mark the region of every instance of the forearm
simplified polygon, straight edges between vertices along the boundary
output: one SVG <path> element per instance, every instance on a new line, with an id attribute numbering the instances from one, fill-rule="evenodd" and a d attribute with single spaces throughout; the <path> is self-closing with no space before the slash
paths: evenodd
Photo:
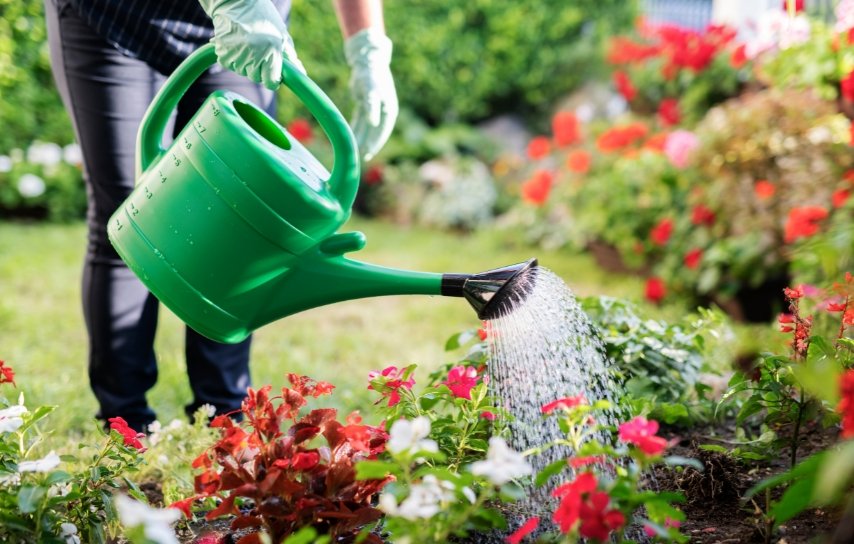
<path id="1" fill-rule="evenodd" d="M 382 0 L 333 0 L 334 5 L 340 28 L 345 39 L 350 37 L 363 29 L 371 27 L 379 30 L 385 32 L 383 16 Z"/>

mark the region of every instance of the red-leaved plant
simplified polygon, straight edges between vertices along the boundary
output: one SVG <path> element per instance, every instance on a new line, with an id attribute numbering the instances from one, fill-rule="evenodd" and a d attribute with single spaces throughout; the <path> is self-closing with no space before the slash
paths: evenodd
<path id="1" fill-rule="evenodd" d="M 338 542 L 353 541 L 383 514 L 371 505 L 371 499 L 390 479 L 355 480 L 355 464 L 361 460 L 374 458 L 383 451 L 388 437 L 383 429 L 360 424 L 361 419 L 356 413 L 349 415 L 345 424 L 337 422 L 337 410 L 329 408 L 315 409 L 301 416 L 307 397 L 317 397 L 331 393 L 334 385 L 293 374 L 287 374 L 292 387 L 282 387 L 281 396 L 270 397 L 271 386 L 267 385 L 256 391 L 250 388 L 241 408 L 245 420 L 238 424 L 225 415 L 215 418 L 210 426 L 221 430 L 221 438 L 194 461 L 193 466 L 202 471 L 194 478 L 197 495 L 171 505 L 182 509 L 189 518 L 191 504 L 198 498 L 215 497 L 221 499 L 220 504 L 205 516 L 209 519 L 234 514 L 231 530 L 256 529 L 237 540 L 238 544 L 262 543 L 262 532 L 277 543 L 304 527 L 310 527 Z M 381 542 L 376 535 L 365 534 L 363 542 Z"/>

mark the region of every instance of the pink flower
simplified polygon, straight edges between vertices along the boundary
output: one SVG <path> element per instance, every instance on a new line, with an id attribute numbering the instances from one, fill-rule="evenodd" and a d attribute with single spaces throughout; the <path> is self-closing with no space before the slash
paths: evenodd
<path id="1" fill-rule="evenodd" d="M 690 158 L 695 149 L 699 146 L 699 140 L 695 134 L 689 131 L 683 130 L 676 130 L 668 135 L 664 148 L 664 152 L 672 164 L 678 168 L 683 168 L 688 166 Z"/>
<path id="2" fill-rule="evenodd" d="M 540 411 L 544 414 L 548 414 L 559 408 L 566 409 L 570 409 L 586 403 L 586 400 L 583 395 L 578 395 L 571 397 L 567 397 L 553 401 L 542 406 Z"/>
<path id="3" fill-rule="evenodd" d="M 667 443 L 665 439 L 655 435 L 659 427 L 658 421 L 648 420 L 642 416 L 638 416 L 628 422 L 624 423 L 619 426 L 619 439 L 626 443 L 633 444 L 648 455 L 657 455 L 663 452 L 667 448 Z"/>
<path id="4" fill-rule="evenodd" d="M 415 382 L 414 378 L 403 380 L 406 369 L 399 369 L 395 366 L 390 366 L 380 371 L 373 371 L 369 372 L 368 377 L 370 383 L 368 387 L 369 390 L 376 390 L 389 399 L 388 406 L 393 406 L 400 402 L 400 388 L 412 390 L 411 389 Z M 374 382 L 377 382 L 379 389 L 375 389 Z"/>
<path id="5" fill-rule="evenodd" d="M 477 385 L 478 374 L 476 367 L 456 366 L 449 371 L 447 379 L 442 383 L 448 387 L 454 397 L 471 400 L 471 389 Z"/>

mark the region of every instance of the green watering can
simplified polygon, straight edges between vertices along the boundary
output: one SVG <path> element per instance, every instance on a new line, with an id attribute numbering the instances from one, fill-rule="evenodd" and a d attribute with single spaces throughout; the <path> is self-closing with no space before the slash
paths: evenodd
<path id="1" fill-rule="evenodd" d="M 308 78 L 286 61 L 283 67 L 283 82 L 308 108 L 333 144 L 334 162 L 331 175 L 318 160 L 270 116 L 243 97 L 228 91 L 214 91 L 166 150 L 161 144 L 170 115 L 189 86 L 216 61 L 213 45 L 205 45 L 187 58 L 166 82 L 151 104 L 141 125 L 137 141 L 137 187 L 110 219 L 107 234 L 121 257 L 154 295 L 188 325 L 213 340 L 230 343 L 241 341 L 255 329 L 293 313 L 344 300 L 383 295 L 418 294 L 465 297 L 483 320 L 499 316 L 530 291 L 536 275 L 536 259 L 474 275 L 429 273 L 392 269 L 347 259 L 343 255 L 363 248 L 367 240 L 361 232 L 335 233 L 347 220 L 358 188 L 360 169 L 355 140 L 347 123 L 328 97 Z"/>

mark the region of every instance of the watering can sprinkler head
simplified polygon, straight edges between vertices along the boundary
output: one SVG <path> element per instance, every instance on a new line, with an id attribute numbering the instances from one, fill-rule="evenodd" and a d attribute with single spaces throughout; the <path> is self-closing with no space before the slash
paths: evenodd
<path id="1" fill-rule="evenodd" d="M 444 274 L 442 281 L 442 295 L 464 297 L 476 312 L 480 319 L 491 320 L 508 313 L 531 293 L 535 284 L 538 267 L 537 259 L 533 258 L 528 261 L 471 275 L 461 274 Z"/>

